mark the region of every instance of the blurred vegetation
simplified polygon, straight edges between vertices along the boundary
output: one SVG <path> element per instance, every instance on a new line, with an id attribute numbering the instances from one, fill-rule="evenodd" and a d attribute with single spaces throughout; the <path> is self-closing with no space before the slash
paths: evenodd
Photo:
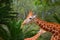
<path id="1" fill-rule="evenodd" d="M 23 40 L 25 38 L 34 36 L 39 30 L 39 26 L 35 24 L 31 23 L 33 24 L 25 25 L 23 29 L 20 29 L 22 21 L 25 19 L 28 14 L 29 10 L 32 10 L 34 14 L 37 14 L 35 15 L 40 16 L 38 17 L 44 20 L 49 22 L 53 22 L 60 23 L 60 17 L 59 19 L 60 15 L 60 11 L 59 13 L 60 9 L 60 0 L 0 0 L 0 40 Z M 43 34 L 37 39 L 40 40 L 49 40 L 51 36 L 51 33 L 47 32 Z"/>
<path id="2" fill-rule="evenodd" d="M 4 38 L 2 39 L 5 40 L 23 40 L 24 39 L 24 35 L 21 28 L 20 29 L 21 25 L 21 21 L 16 22 L 15 20 L 14 20 L 10 22 L 6 25 L 1 24 L 0 27 L 0 37 Z M 0 40 L 1 40 L 1 39 L 0 38 Z"/>

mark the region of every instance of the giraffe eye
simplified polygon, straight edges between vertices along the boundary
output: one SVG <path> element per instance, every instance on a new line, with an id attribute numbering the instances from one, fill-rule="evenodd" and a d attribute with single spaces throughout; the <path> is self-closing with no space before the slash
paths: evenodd
<path id="1" fill-rule="evenodd" d="M 28 18 L 31 19 L 33 18 Z"/>

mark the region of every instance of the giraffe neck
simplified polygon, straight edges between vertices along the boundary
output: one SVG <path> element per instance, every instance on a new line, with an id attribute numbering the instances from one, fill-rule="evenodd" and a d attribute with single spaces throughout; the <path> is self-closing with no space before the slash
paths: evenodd
<path id="1" fill-rule="evenodd" d="M 60 29 L 58 30 L 57 26 L 58 28 L 60 25 L 54 23 L 50 23 L 39 19 L 40 18 L 35 18 L 34 22 L 40 26 L 41 28 L 42 29 L 43 29 L 49 32 L 54 33 L 59 31 Z"/>

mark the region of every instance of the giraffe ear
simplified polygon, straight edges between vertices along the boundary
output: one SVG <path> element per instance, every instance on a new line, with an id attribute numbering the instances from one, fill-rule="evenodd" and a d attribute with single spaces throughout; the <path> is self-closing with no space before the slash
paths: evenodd
<path id="1" fill-rule="evenodd" d="M 28 15 L 27 18 L 31 16 L 33 16 L 33 12 L 30 10 Z"/>

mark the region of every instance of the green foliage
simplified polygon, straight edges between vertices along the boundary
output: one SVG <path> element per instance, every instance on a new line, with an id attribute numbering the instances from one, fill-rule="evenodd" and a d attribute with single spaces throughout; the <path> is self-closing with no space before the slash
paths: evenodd
<path id="1" fill-rule="evenodd" d="M 23 29 L 24 37 L 26 38 L 30 37 L 29 38 L 33 36 L 39 31 L 39 27 L 35 24 L 31 23 L 33 24 L 25 25 Z"/>
<path id="2" fill-rule="evenodd" d="M 8 26 L 2 26 L 0 29 L 1 29 L 0 32 L 1 37 L 5 40 L 23 40 L 24 38 L 24 37 L 21 27 L 20 29 L 21 25 L 21 21 L 16 22 L 14 19 L 13 21 L 12 21 L 8 24 L 6 25 Z M 7 28 L 6 29 L 6 27 L 7 27 Z M 4 28 L 5 28 L 5 29 L 4 30 Z"/>
<path id="3" fill-rule="evenodd" d="M 0 24 L 6 24 L 13 19 L 16 18 L 16 14 L 18 13 L 13 13 L 12 14 L 11 9 L 10 5 L 11 7 L 10 3 L 11 5 L 11 0 L 0 0 Z"/>
<path id="4" fill-rule="evenodd" d="M 9 40 L 23 40 L 23 36 L 22 29 L 20 29 L 21 25 L 21 21 L 15 22 L 13 19 L 13 22 L 9 23 L 8 27 L 9 25 L 9 29 L 11 33 L 11 39 Z"/>
<path id="5" fill-rule="evenodd" d="M 54 16 L 53 16 L 58 23 L 60 23 L 60 19 L 58 15 L 54 14 Z"/>
<path id="6" fill-rule="evenodd" d="M 0 37 L 4 40 L 8 40 L 9 38 L 9 34 L 8 30 L 5 25 L 1 26 L 3 25 L 0 25 Z"/>
<path id="7" fill-rule="evenodd" d="M 50 32 L 45 32 L 47 33 L 42 34 L 39 38 L 38 40 L 50 40 L 52 35 Z"/>
<path id="8" fill-rule="evenodd" d="M 37 24 L 32 24 L 24 26 L 23 30 L 21 29 L 20 28 L 22 20 L 20 19 L 25 19 L 25 18 L 27 15 L 30 9 L 31 10 L 35 13 L 33 14 L 37 14 L 40 18 L 49 22 L 55 22 L 60 23 L 60 17 L 59 19 L 60 15 L 60 0 L 0 0 L 0 37 L 4 39 L 5 40 L 23 40 L 25 38 L 34 36 L 39 30 L 39 26 L 35 25 Z M 43 34 L 37 39 L 40 40 L 49 40 L 51 36 L 50 33 L 49 34 L 48 32 Z M 17 23 L 17 20 L 21 20 L 19 21 Z"/>
<path id="9" fill-rule="evenodd" d="M 32 23 L 33 24 L 25 25 L 23 29 L 24 37 L 24 38 L 28 38 L 32 37 L 37 34 L 37 33 L 40 29 L 38 25 L 37 27 L 37 25 Z M 50 32 L 47 32 L 43 34 L 37 39 L 40 40 L 50 40 L 50 39 L 52 35 Z"/>

